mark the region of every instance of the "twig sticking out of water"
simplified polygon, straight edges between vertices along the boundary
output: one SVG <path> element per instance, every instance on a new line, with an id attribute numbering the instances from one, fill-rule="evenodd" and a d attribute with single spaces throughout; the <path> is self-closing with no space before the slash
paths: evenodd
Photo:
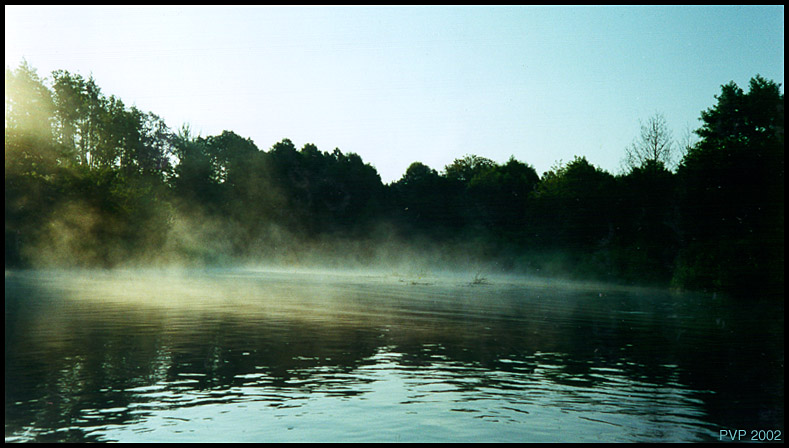
<path id="1" fill-rule="evenodd" d="M 468 284 L 471 285 L 480 285 L 487 284 L 489 283 L 487 278 L 481 276 L 481 271 L 478 271 L 475 275 L 474 280 Z"/>

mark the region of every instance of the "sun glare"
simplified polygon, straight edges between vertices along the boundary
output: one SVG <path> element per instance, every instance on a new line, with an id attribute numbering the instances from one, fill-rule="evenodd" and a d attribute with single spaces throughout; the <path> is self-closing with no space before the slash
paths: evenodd
<path id="1" fill-rule="evenodd" d="M 20 44 L 22 42 L 23 34 L 21 33 L 17 22 L 9 18 L 8 9 L 6 6 L 5 31 L 5 68 L 14 68 L 18 65 L 22 58 Z"/>

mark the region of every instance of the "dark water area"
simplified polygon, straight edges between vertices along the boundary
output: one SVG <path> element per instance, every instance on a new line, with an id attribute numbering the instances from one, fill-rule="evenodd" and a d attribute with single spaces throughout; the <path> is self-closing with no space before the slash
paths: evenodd
<path id="1" fill-rule="evenodd" d="M 483 281 L 473 275 L 428 275 L 271 272 L 250 270 L 219 270 L 195 272 L 7 271 L 5 279 L 5 442 L 72 442 L 95 441 L 144 442 L 401 442 L 664 442 L 721 440 L 721 431 L 745 430 L 748 441 L 753 431 L 778 431 L 784 439 L 784 304 L 761 300 L 740 300 L 653 290 L 492 277 Z"/>

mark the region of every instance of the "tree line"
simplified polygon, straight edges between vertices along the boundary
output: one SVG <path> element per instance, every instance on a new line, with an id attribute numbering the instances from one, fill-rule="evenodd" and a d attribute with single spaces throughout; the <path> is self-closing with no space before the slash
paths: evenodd
<path id="1" fill-rule="evenodd" d="M 310 242 L 318 246 L 332 240 L 375 242 L 376 238 L 475 247 L 474 256 L 494 263 L 503 270 L 548 274 L 559 264 L 571 275 L 631 283 L 670 285 L 681 288 L 747 293 L 759 290 L 783 294 L 783 96 L 780 85 L 756 75 L 745 92 L 733 82 L 723 85 L 716 104 L 701 113 L 697 141 L 687 145 L 678 162 L 671 160 L 671 138 L 662 116 L 657 115 L 642 126 L 641 137 L 625 150 L 626 171 L 616 175 L 594 166 L 584 157 L 558 164 L 540 176 L 533 167 L 512 157 L 504 164 L 476 155 L 461 156 L 439 171 L 417 161 L 395 183 L 383 184 L 375 168 L 354 153 L 320 151 L 313 143 L 298 148 L 287 138 L 262 151 L 253 141 L 227 130 L 216 136 L 195 136 L 186 125 L 173 132 L 158 115 L 126 106 L 119 98 L 105 95 L 93 79 L 60 70 L 43 80 L 25 61 L 16 70 L 6 69 L 5 256 L 7 268 L 49 265 L 113 267 L 133 260 L 142 264 L 172 261 L 200 264 L 244 262 L 289 253 Z"/>

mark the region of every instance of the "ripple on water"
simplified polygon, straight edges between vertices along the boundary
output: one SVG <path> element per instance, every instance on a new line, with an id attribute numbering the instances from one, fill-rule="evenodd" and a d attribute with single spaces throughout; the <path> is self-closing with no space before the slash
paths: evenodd
<path id="1" fill-rule="evenodd" d="M 733 333 L 737 320 L 727 316 L 708 317 L 703 308 L 673 297 L 612 291 L 603 296 L 580 289 L 491 283 L 475 288 L 454 279 L 415 285 L 393 279 L 317 279 L 307 276 L 267 275 L 161 277 L 138 289 L 139 278 L 124 278 L 120 288 L 110 277 L 34 279 L 23 287 L 13 286 L 23 279 L 6 277 L 6 382 L 6 441 L 349 441 L 354 442 L 387 441 L 436 442 L 459 441 L 613 441 L 632 442 L 713 440 L 720 421 L 711 416 L 737 389 L 721 383 L 706 365 L 730 366 L 732 351 L 746 340 Z M 730 376 L 757 384 L 782 379 L 768 359 L 781 351 L 764 345 L 765 363 L 752 357 Z M 714 318 L 727 322 L 725 329 Z"/>

